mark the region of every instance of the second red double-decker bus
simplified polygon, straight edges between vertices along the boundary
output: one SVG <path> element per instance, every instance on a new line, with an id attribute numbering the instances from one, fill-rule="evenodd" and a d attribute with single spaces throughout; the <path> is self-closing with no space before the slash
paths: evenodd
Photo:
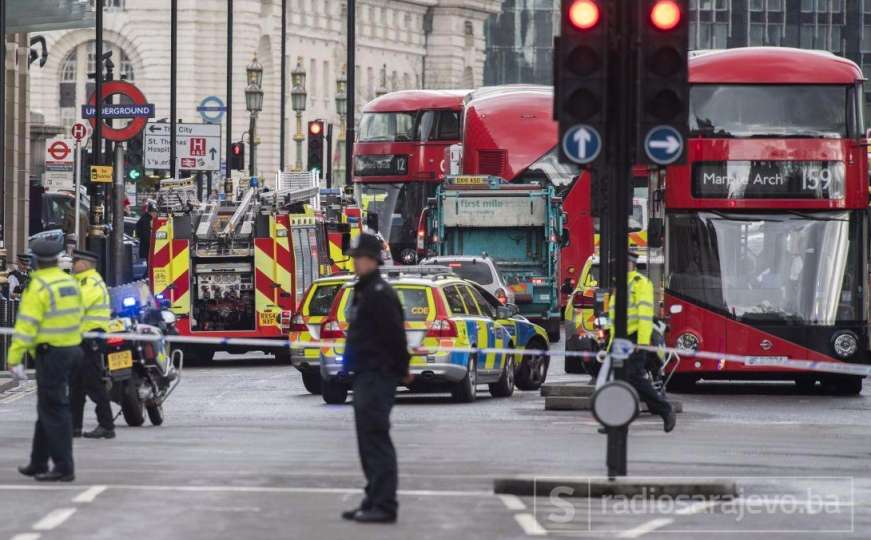
<path id="1" fill-rule="evenodd" d="M 364 108 L 358 136 L 354 148 L 354 164 L 353 179 L 356 200 L 367 213 L 378 216 L 380 232 L 390 244 L 393 258 L 406 264 L 413 264 L 417 258 L 417 232 L 421 212 L 448 171 L 445 159 L 446 148 L 461 141 L 461 122 L 464 99 L 469 90 L 410 90 L 389 93 L 368 103 Z"/>
<path id="2" fill-rule="evenodd" d="M 702 54 L 690 60 L 690 132 L 687 164 L 668 168 L 666 192 L 666 304 L 671 314 L 670 343 L 684 348 L 762 358 L 768 366 L 685 358 L 679 365 L 674 381 L 684 384 L 701 379 L 794 379 L 807 391 L 820 381 L 829 392 L 852 394 L 861 392 L 861 377 L 802 372 L 770 366 L 782 359 L 808 359 L 818 361 L 868 363 L 869 249 L 868 169 L 863 124 L 863 72 L 852 62 L 828 53 L 784 48 L 744 48 Z"/>

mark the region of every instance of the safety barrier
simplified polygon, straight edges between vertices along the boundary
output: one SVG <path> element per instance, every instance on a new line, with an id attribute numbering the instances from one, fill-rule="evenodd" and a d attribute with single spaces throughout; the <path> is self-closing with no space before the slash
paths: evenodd
<path id="1" fill-rule="evenodd" d="M 871 365 L 783 358 L 775 357 L 752 357 L 703 351 L 694 351 L 666 347 L 636 346 L 636 349 L 676 355 L 682 359 L 704 359 L 722 362 L 732 362 L 754 367 L 765 366 L 826 373 L 861 376 L 871 376 Z M 160 336 L 129 333 L 85 333 L 84 337 L 91 339 L 105 339 L 109 337 L 131 341 L 157 341 L 164 339 L 169 343 L 196 345 L 211 345 L 269 350 L 274 349 L 304 350 L 308 349 L 343 348 L 343 343 L 327 341 L 299 342 L 293 343 L 287 341 L 250 338 L 230 338 L 187 336 Z M 593 358 L 603 362 L 605 352 L 518 349 L 483 347 L 436 347 L 419 347 L 409 350 L 414 355 L 423 355 L 442 352 L 474 353 L 481 354 L 544 355 L 552 357 L 579 358 Z M 9 327 L 0 327 L 0 341 L 7 343 L 14 330 Z M 5 348 L 3 353 L 5 361 Z"/>

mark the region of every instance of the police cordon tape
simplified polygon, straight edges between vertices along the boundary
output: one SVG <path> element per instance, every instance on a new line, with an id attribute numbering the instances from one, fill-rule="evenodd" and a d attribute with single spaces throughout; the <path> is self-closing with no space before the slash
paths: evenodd
<path id="1" fill-rule="evenodd" d="M 871 376 L 871 365 L 854 364 L 845 362 L 808 360 L 777 357 L 754 357 L 704 351 L 694 351 L 669 347 L 635 346 L 636 349 L 656 353 L 673 354 L 682 359 L 702 359 L 723 362 L 739 363 L 749 367 L 775 367 L 806 371 L 859 376 Z M 139 342 L 164 340 L 169 343 L 197 345 L 213 345 L 250 348 L 302 350 L 315 349 L 344 348 L 344 343 L 327 341 L 296 342 L 274 339 L 206 337 L 173 335 L 165 336 L 130 333 L 104 333 L 88 332 L 83 334 L 84 338 L 101 340 L 110 339 Z M 416 356 L 446 352 L 485 354 L 538 355 L 571 358 L 594 358 L 600 361 L 604 360 L 605 351 L 561 351 L 483 347 L 457 347 L 427 346 L 411 348 L 410 352 Z M 12 335 L 15 331 L 9 327 L 0 327 L 0 335 Z"/>

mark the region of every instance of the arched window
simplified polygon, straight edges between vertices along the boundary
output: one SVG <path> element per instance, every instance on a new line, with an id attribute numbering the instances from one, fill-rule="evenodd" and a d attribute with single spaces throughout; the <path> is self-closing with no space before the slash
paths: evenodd
<path id="1" fill-rule="evenodd" d="M 135 69 L 131 60 L 124 50 L 120 50 L 120 71 L 122 79 L 126 79 L 128 81 L 135 81 Z"/>
<path id="2" fill-rule="evenodd" d="M 67 56 L 62 65 L 61 74 L 61 80 L 64 82 L 76 82 L 77 64 L 78 59 L 76 50 L 74 48 Z"/>

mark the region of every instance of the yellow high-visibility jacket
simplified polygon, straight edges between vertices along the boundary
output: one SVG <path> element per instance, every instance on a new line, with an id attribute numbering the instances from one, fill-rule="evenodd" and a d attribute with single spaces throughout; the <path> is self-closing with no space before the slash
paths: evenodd
<path id="1" fill-rule="evenodd" d="M 111 311 L 109 293 L 106 285 L 102 277 L 96 269 L 89 269 L 74 276 L 79 283 L 82 296 L 84 312 L 82 324 L 82 332 L 86 332 L 98 330 L 107 330 L 111 317 Z"/>
<path id="2" fill-rule="evenodd" d="M 636 335 L 636 345 L 650 345 L 654 324 L 654 290 L 652 282 L 644 275 L 636 271 L 630 271 L 628 275 L 627 324 L 627 332 L 628 336 Z M 609 311 L 613 340 L 614 308 L 614 302 L 612 301 Z"/>
<path id="3" fill-rule="evenodd" d="M 34 354 L 38 345 L 46 344 L 56 347 L 68 347 L 81 345 L 81 328 L 84 310 L 80 288 L 77 281 L 58 267 L 52 267 L 34 271 L 20 303 L 12 340 L 8 355 L 8 363 L 10 367 L 23 363 L 25 353 Z"/>

